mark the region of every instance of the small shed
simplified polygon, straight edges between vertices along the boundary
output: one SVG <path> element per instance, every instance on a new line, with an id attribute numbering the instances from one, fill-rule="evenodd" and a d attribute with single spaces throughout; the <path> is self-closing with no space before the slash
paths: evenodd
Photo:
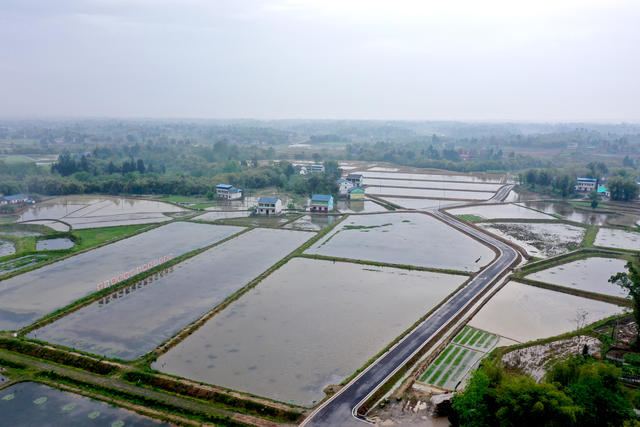
<path id="1" fill-rule="evenodd" d="M 237 188 L 232 185 L 226 184 L 220 184 L 216 186 L 217 196 L 224 200 L 231 200 L 240 199 L 242 196 L 242 190 Z"/>
<path id="2" fill-rule="evenodd" d="M 310 212 L 322 212 L 326 213 L 333 210 L 333 204 L 334 200 L 332 195 L 326 195 L 316 194 L 312 196 L 311 201 Z"/>
<path id="3" fill-rule="evenodd" d="M 258 201 L 258 207 L 253 212 L 258 215 L 275 216 L 281 215 L 282 211 L 282 203 L 279 198 L 265 197 L 260 197 Z"/>

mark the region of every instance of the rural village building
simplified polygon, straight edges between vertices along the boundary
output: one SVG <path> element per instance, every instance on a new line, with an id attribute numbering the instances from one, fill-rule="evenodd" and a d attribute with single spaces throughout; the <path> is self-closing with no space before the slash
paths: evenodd
<path id="1" fill-rule="evenodd" d="M 348 197 L 348 190 L 353 186 L 350 182 L 343 178 L 341 178 L 336 181 L 339 187 L 339 191 L 338 192 L 340 197 L 344 197 L 344 198 Z"/>
<path id="2" fill-rule="evenodd" d="M 595 189 L 597 180 L 592 178 L 577 178 L 578 183 L 575 187 L 576 192 L 577 191 L 582 191 L 589 192 Z"/>
<path id="3" fill-rule="evenodd" d="M 254 211 L 256 215 L 277 216 L 282 213 L 282 201 L 278 198 L 264 197 L 260 197 L 258 201 L 258 207 Z"/>
<path id="4" fill-rule="evenodd" d="M 348 193 L 350 201 L 351 200 L 364 200 L 365 196 L 365 191 L 364 189 L 360 187 L 355 186 L 348 189 Z"/>
<path id="5" fill-rule="evenodd" d="M 29 202 L 29 198 L 27 195 L 23 194 L 19 194 L 15 195 L 7 196 L 0 198 L 0 204 L 14 204 L 25 203 Z"/>
<path id="6" fill-rule="evenodd" d="M 356 186 L 361 187 L 363 186 L 363 175 L 359 174 L 348 174 L 346 178 L 346 180 L 350 182 L 352 186 Z"/>
<path id="7" fill-rule="evenodd" d="M 216 186 L 217 196 L 222 199 L 226 200 L 230 200 L 239 199 L 242 197 L 242 190 L 237 188 L 232 185 L 226 184 L 221 184 Z"/>
<path id="8" fill-rule="evenodd" d="M 316 194 L 311 197 L 311 203 L 310 212 L 329 212 L 333 210 L 333 196 L 329 195 L 324 195 Z"/>
<path id="9" fill-rule="evenodd" d="M 310 167 L 310 171 L 313 172 L 324 172 L 325 170 L 324 166 L 322 165 L 311 165 Z"/>

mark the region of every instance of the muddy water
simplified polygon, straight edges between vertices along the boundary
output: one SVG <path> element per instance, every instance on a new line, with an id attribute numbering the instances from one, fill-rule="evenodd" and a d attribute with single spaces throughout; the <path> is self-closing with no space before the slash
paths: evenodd
<path id="1" fill-rule="evenodd" d="M 390 172 L 368 171 L 356 172 L 364 176 L 365 180 L 370 178 L 375 180 L 377 178 L 383 179 L 386 178 L 392 178 L 414 180 L 434 180 L 445 181 L 468 182 L 491 183 L 500 183 L 503 179 L 500 177 L 496 178 L 492 177 L 465 175 L 428 174 L 415 174 Z"/>
<path id="2" fill-rule="evenodd" d="M 341 218 L 341 216 L 329 215 L 306 215 L 282 227 L 284 229 L 293 229 L 315 231 L 319 231 L 327 227 L 337 221 Z"/>
<path id="3" fill-rule="evenodd" d="M 636 250 L 640 250 L 640 233 L 607 228 L 601 228 L 597 233 L 594 244 L 598 246 Z"/>
<path id="4" fill-rule="evenodd" d="M 599 214 L 577 211 L 570 205 L 561 203 L 539 202 L 530 201 L 528 202 L 523 202 L 524 206 L 550 214 L 555 214 L 560 215 L 569 220 L 593 225 L 603 225 L 608 216 L 605 214 Z"/>
<path id="5" fill-rule="evenodd" d="M 479 200 L 487 200 L 494 196 L 494 193 L 490 192 L 478 192 L 451 190 L 435 190 L 423 189 L 401 188 L 385 187 L 371 186 L 366 188 L 366 193 L 373 195 L 404 196 L 437 198 L 450 199 Z"/>
<path id="6" fill-rule="evenodd" d="M 0 390 L 0 426 L 35 426 L 58 427 L 69 426 L 132 427 L 171 426 L 169 424 L 145 417 L 131 411 L 111 406 L 106 403 L 63 391 L 41 384 L 30 382 L 23 382 Z"/>
<path id="7" fill-rule="evenodd" d="M 338 257 L 418 266 L 467 271 L 475 271 L 487 264 L 495 257 L 494 252 L 487 247 L 440 221 L 427 215 L 418 213 L 393 213 L 389 214 L 354 216 L 349 217 L 330 233 L 306 251 L 306 253 Z"/>
<path id="8" fill-rule="evenodd" d="M 153 368 L 172 374 L 305 406 L 310 406 L 324 397 L 323 388 L 330 384 L 337 384 L 350 375 L 465 281 L 466 277 L 358 265 L 354 264 L 295 258 L 222 312 L 153 364 Z"/>
<path id="9" fill-rule="evenodd" d="M 534 273 L 526 276 L 526 278 L 562 286 L 609 295 L 624 297 L 628 294 L 620 286 L 608 283 L 609 278 L 619 272 L 628 272 L 625 267 L 626 261 L 618 259 L 602 258 L 591 257 L 586 259 L 572 262 Z"/>
<path id="10" fill-rule="evenodd" d="M 69 249 L 75 245 L 73 241 L 67 238 L 58 238 L 54 239 L 50 239 L 42 240 L 37 241 L 36 246 L 36 251 L 51 250 L 56 250 Z"/>
<path id="11" fill-rule="evenodd" d="M 0 330 L 14 330 L 25 326 L 49 313 L 65 306 L 76 300 L 91 294 L 97 291 L 97 285 L 137 267 L 172 253 L 174 257 L 211 244 L 241 231 L 244 228 L 179 222 L 170 224 L 55 263 L 0 282 Z"/>
<path id="12" fill-rule="evenodd" d="M 105 298 L 29 335 L 56 344 L 77 348 L 100 355 L 113 356 L 127 360 L 134 359 L 152 350 L 159 344 L 197 319 L 312 237 L 313 233 L 268 229 L 256 229 L 235 238 L 194 257 L 180 264 L 153 281 L 111 298 Z M 275 240 L 279 244 L 271 245 Z"/>
<path id="13" fill-rule="evenodd" d="M 469 326 L 500 335 L 506 338 L 522 342 L 559 335 L 575 329 L 570 319 L 576 315 L 576 310 L 581 309 L 587 313 L 586 320 L 590 323 L 623 312 L 623 308 L 615 305 L 539 288 L 514 282 L 509 282 L 484 306 L 478 314 L 471 319 Z"/>
<path id="14" fill-rule="evenodd" d="M 335 208 L 342 213 L 379 212 L 385 212 L 389 210 L 371 200 L 340 200 L 335 203 Z"/>
<path id="15" fill-rule="evenodd" d="M 489 184 L 469 182 L 449 182 L 406 180 L 385 179 L 365 178 L 364 184 L 371 186 L 400 187 L 447 190 L 470 190 L 479 191 L 494 192 L 501 188 L 502 184 Z"/>
<path id="16" fill-rule="evenodd" d="M 511 218 L 516 219 L 555 219 L 552 216 L 542 213 L 520 206 L 512 204 L 502 204 L 498 205 L 489 205 L 485 206 L 481 205 L 469 207 L 452 209 L 447 212 L 453 215 L 457 215 L 470 214 L 482 217 L 486 219 L 507 219 Z"/>
<path id="17" fill-rule="evenodd" d="M 0 240 L 0 257 L 2 257 L 15 254 L 15 252 L 16 252 L 14 243 L 10 241 Z"/>

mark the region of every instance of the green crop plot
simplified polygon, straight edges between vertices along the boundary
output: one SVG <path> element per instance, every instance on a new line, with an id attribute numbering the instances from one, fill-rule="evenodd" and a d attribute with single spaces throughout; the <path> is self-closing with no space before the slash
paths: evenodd
<path id="1" fill-rule="evenodd" d="M 457 215 L 457 217 L 465 221 L 472 222 L 482 221 L 486 219 L 482 217 L 477 215 L 471 214 L 460 214 L 462 215 Z"/>

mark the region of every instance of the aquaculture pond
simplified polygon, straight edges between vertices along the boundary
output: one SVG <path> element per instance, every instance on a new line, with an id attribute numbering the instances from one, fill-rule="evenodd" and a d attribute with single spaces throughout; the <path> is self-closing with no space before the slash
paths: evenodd
<path id="1" fill-rule="evenodd" d="M 72 248 L 75 245 L 73 241 L 67 238 L 57 238 L 53 239 L 38 240 L 36 243 L 36 251 L 51 250 L 60 250 Z"/>
<path id="2" fill-rule="evenodd" d="M 45 315 L 93 293 L 106 282 L 123 280 L 130 275 L 130 271 L 146 267 L 151 263 L 152 268 L 160 257 L 177 256 L 212 244 L 243 230 L 243 228 L 181 222 L 166 225 L 137 235 L 66 259 L 0 282 L 0 330 L 14 330 L 28 325 Z"/>
<path id="3" fill-rule="evenodd" d="M 329 384 L 339 384 L 406 330 L 464 282 L 468 277 L 299 258 L 295 258 L 271 275 L 246 295 L 228 307 L 154 363 L 152 368 L 168 373 L 303 406 L 312 406 L 324 397 L 323 389 Z"/>
<path id="4" fill-rule="evenodd" d="M 615 296 L 625 297 L 628 293 L 619 286 L 614 284 L 608 283 L 609 278 L 619 272 L 627 272 L 625 260 L 617 259 L 594 257 L 576 261 L 551 268 L 527 275 L 526 278 L 561 286 Z"/>
<path id="5" fill-rule="evenodd" d="M 350 216 L 326 236 L 309 248 L 305 253 L 389 263 L 465 271 L 476 271 L 494 259 L 495 255 L 491 249 L 431 216 L 419 213 L 391 213 L 381 214 Z"/>
<path id="6" fill-rule="evenodd" d="M 372 195 L 403 196 L 430 198 L 454 199 L 475 200 L 487 200 L 494 196 L 494 192 L 472 191 L 446 190 L 437 190 L 423 189 L 368 186 L 366 189 L 366 193 Z"/>
<path id="7" fill-rule="evenodd" d="M 447 190 L 459 190 L 463 191 L 468 190 L 479 191 L 494 192 L 501 188 L 503 184 L 490 184 L 471 182 L 450 182 L 434 181 L 412 180 L 388 179 L 381 179 L 367 178 L 365 184 L 371 187 L 376 187 L 380 186 L 387 187 L 399 187 Z"/>
<path id="8" fill-rule="evenodd" d="M 467 207 L 455 208 L 450 209 L 448 212 L 453 215 L 474 215 L 484 219 L 555 219 L 550 215 L 546 214 L 514 204 L 492 204 L 490 205 L 479 205 Z"/>
<path id="9" fill-rule="evenodd" d="M 589 212 L 576 211 L 571 205 L 563 203 L 542 202 L 532 201 L 521 202 L 526 207 L 541 211 L 545 213 L 559 215 L 571 221 L 594 225 L 603 225 L 608 216 L 609 215 Z"/>
<path id="10" fill-rule="evenodd" d="M 568 225 L 561 223 L 480 223 L 479 226 L 512 242 L 524 248 L 528 253 L 537 257 L 544 258 L 568 252 L 578 247 L 581 243 L 586 232 L 585 228 Z"/>
<path id="11" fill-rule="evenodd" d="M 338 200 L 335 204 L 335 208 L 342 213 L 360 213 L 385 212 L 389 210 L 374 201 L 367 199 L 364 200 Z"/>
<path id="12" fill-rule="evenodd" d="M 13 242 L 5 240 L 0 240 L 0 257 L 2 257 L 15 254 L 16 250 L 15 251 L 15 246 Z"/>
<path id="13" fill-rule="evenodd" d="M 22 382 L 0 390 L 0 425 L 9 426 L 35 426 L 52 427 L 75 426 L 117 427 L 157 427 L 170 425 L 138 414 L 132 411 L 112 406 L 106 403 L 32 382 Z"/>
<path id="14" fill-rule="evenodd" d="M 334 222 L 339 220 L 342 216 L 338 215 L 305 215 L 298 219 L 287 224 L 282 227 L 284 229 L 294 229 L 312 231 L 319 231 L 333 224 Z"/>
<path id="15" fill-rule="evenodd" d="M 439 181 L 471 182 L 486 183 L 501 183 L 503 178 L 500 176 L 485 176 L 453 174 L 436 174 L 414 173 L 381 172 L 379 171 L 365 171 L 367 170 L 355 172 L 363 175 L 365 179 L 399 179 L 416 180 Z"/>
<path id="16" fill-rule="evenodd" d="M 623 312 L 624 308 L 612 304 L 553 291 L 515 282 L 509 282 L 494 296 L 487 303 L 469 322 L 469 326 L 496 334 L 515 341 L 524 342 L 559 335 L 576 329 L 571 319 L 575 317 L 578 310 L 582 310 L 586 315 L 587 324 Z"/>
<path id="17" fill-rule="evenodd" d="M 30 334 L 30 337 L 69 347 L 75 347 L 96 354 L 128 360 L 134 359 L 152 350 L 162 342 L 193 322 L 315 235 L 307 232 L 266 229 L 255 229 L 208 250 L 168 270 L 104 298 Z"/>
<path id="18" fill-rule="evenodd" d="M 607 228 L 600 228 L 595 239 L 594 245 L 599 246 L 615 248 L 636 250 L 636 251 L 640 250 L 640 233 L 636 232 Z"/>

